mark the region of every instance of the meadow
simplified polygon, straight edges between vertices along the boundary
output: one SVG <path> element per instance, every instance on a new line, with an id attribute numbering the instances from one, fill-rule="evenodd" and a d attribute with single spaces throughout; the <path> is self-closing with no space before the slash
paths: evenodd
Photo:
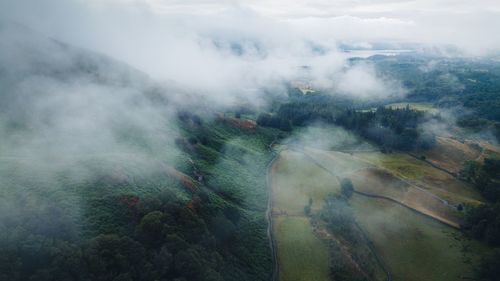
<path id="1" fill-rule="evenodd" d="M 281 152 L 279 157 L 272 168 L 271 181 L 273 206 L 272 210 L 273 230 L 273 235 L 277 243 L 276 247 L 279 267 L 279 280 L 283 281 L 292 280 L 329 280 L 328 256 L 328 245 L 316 236 L 309 219 L 304 212 L 304 208 L 312 199 L 312 210 L 319 210 L 327 194 L 340 191 L 339 184 L 335 177 L 309 163 L 305 157 L 299 153 L 286 150 Z"/>
<path id="2" fill-rule="evenodd" d="M 330 193 L 339 194 L 340 190 L 339 178 L 348 178 L 352 180 L 355 191 L 391 198 L 409 207 L 405 207 L 386 199 L 370 198 L 356 193 L 349 202 L 353 210 L 357 221 L 392 276 L 393 280 L 456 280 L 471 278 L 473 274 L 472 269 L 478 261 L 478 256 L 486 251 L 485 247 L 477 241 L 469 240 L 457 229 L 460 213 L 452 207 L 433 197 L 434 193 L 439 196 L 443 196 L 452 203 L 469 202 L 479 202 L 481 198 L 479 194 L 450 175 L 431 166 L 427 163 L 403 153 L 384 154 L 377 152 L 351 152 L 327 151 L 309 147 L 290 147 L 281 152 L 278 160 L 272 170 L 273 214 L 273 233 L 277 243 L 280 280 L 322 280 L 328 265 L 324 260 L 326 245 L 325 237 L 316 233 L 304 212 L 304 208 L 310 199 L 312 212 L 318 211 L 322 206 L 324 198 Z"/>
<path id="3" fill-rule="evenodd" d="M 415 281 L 419 280 L 440 281 L 470 279 L 473 275 L 472 270 L 478 259 L 478 255 L 484 251 L 484 247 L 476 241 L 468 240 L 461 232 L 398 205 L 380 199 L 366 198 L 355 194 L 350 203 L 355 211 L 356 219 L 358 220 L 391 272 L 394 280 Z"/>

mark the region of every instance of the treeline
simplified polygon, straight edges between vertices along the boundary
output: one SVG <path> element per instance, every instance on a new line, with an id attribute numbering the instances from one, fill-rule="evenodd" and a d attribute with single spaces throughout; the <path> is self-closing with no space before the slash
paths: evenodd
<path id="1" fill-rule="evenodd" d="M 319 121 L 330 124 L 341 126 L 356 133 L 365 138 L 381 146 L 384 151 L 397 150 L 408 151 L 416 148 L 420 148 L 424 149 L 432 147 L 435 143 L 435 136 L 431 133 L 425 131 L 419 126 L 430 118 L 434 118 L 439 119 L 439 116 L 430 116 L 425 112 L 413 110 L 408 107 L 400 109 L 386 108 L 382 106 L 373 111 L 362 111 L 354 109 L 342 109 L 336 103 L 335 98 L 319 94 L 310 94 L 299 97 L 292 96 L 289 102 L 283 103 L 276 109 L 274 114 L 262 113 L 257 120 L 257 123 L 262 126 L 267 126 L 277 128 L 286 131 L 290 131 L 292 126 L 304 126 Z"/>
<path id="2" fill-rule="evenodd" d="M 287 103 L 281 104 L 277 110 L 276 115 L 283 119 L 290 121 L 293 126 L 304 126 L 317 121 L 328 123 L 333 123 L 337 114 L 342 111 L 338 101 L 334 97 L 318 93 L 314 93 L 292 98 Z"/>
<path id="3" fill-rule="evenodd" d="M 327 123 L 333 123 L 336 115 L 341 110 L 337 102 L 334 97 L 318 93 L 313 93 L 304 95 L 299 91 L 293 88 L 289 90 L 289 99 L 285 102 L 277 104 L 272 110 L 272 114 L 266 113 L 260 114 L 257 120 L 258 125 L 272 127 L 286 131 L 290 131 L 293 126 L 304 126 L 317 121 L 321 121 Z"/>
<path id="4" fill-rule="evenodd" d="M 292 129 L 291 122 L 278 116 L 266 113 L 263 113 L 258 116 L 257 121 L 256 121 L 259 126 L 270 127 L 278 129 L 285 131 L 291 131 Z"/>
<path id="5" fill-rule="evenodd" d="M 477 116 L 476 114 L 468 114 L 460 117 L 457 121 L 457 125 L 469 129 L 473 131 L 477 134 L 481 135 L 486 138 L 491 138 L 490 132 L 495 137 L 497 141 L 500 141 L 500 122 L 488 120 Z"/>
<path id="6" fill-rule="evenodd" d="M 475 161 L 468 161 L 460 172 L 458 176 L 474 185 L 475 187 L 489 202 L 478 206 L 467 206 L 465 216 L 463 227 L 469 235 L 490 245 L 496 247 L 490 254 L 483 257 L 477 273 L 480 280 L 500 280 L 500 183 L 500 159 L 486 159 L 483 164 Z"/>
<path id="7" fill-rule="evenodd" d="M 379 107 L 374 111 L 359 111 L 351 109 L 345 111 L 337 117 L 335 123 L 349 130 L 351 130 L 381 146 L 385 150 L 399 150 L 408 151 L 417 148 L 422 148 L 424 149 L 432 147 L 435 143 L 435 136 L 431 133 L 423 130 L 418 126 L 426 121 L 427 116 L 425 112 L 413 110 L 408 107 L 399 109 Z"/>

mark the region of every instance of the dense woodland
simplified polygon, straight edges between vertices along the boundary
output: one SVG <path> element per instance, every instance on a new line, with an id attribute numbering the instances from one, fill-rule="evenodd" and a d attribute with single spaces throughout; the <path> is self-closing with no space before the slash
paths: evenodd
<path id="1" fill-rule="evenodd" d="M 51 189 L 37 178 L 29 179 L 21 171 L 13 172 L 1 170 L 2 174 L 8 172 L 12 186 L 6 186 L 3 192 L 9 192 L 0 202 L 0 215 L 2 219 L 0 226 L 0 280 L 18 281 L 33 280 L 191 280 L 268 280 L 271 273 L 271 259 L 266 232 L 267 224 L 263 215 L 266 205 L 266 179 L 261 177 L 270 158 L 267 154 L 267 145 L 275 137 L 273 131 L 265 130 L 252 131 L 239 129 L 218 120 L 204 126 L 197 115 L 179 114 L 179 124 L 184 131 L 184 139 L 177 142 L 187 160 L 180 159 L 178 169 L 188 176 L 179 179 L 160 169 L 153 172 L 127 171 L 118 165 L 110 175 L 105 168 L 94 179 L 78 184 L 67 181 L 68 177 L 62 173 L 57 181 L 65 187 Z M 234 140 L 246 135 L 241 144 Z M 84 212 L 79 213 L 77 207 L 82 205 Z"/>
<path id="2" fill-rule="evenodd" d="M 500 68 L 498 64 L 488 59 L 472 59 L 446 58 L 429 55 L 409 54 L 396 57 L 374 56 L 368 59 L 372 62 L 379 72 L 394 78 L 401 82 L 408 91 L 407 100 L 430 101 L 441 107 L 451 107 L 462 106 L 473 112 L 471 116 L 500 121 L 500 113 L 498 109 L 500 105 Z M 357 62 L 356 58 L 353 63 Z"/>
<path id="3" fill-rule="evenodd" d="M 107 198 L 108 204 L 114 204 L 113 208 L 119 209 L 124 214 L 114 213 L 114 219 L 127 221 L 128 232 L 100 234 L 88 240 L 81 241 L 76 237 L 71 237 L 72 232 L 60 217 L 64 215 L 64 210 L 51 206 L 43 206 L 36 218 L 30 217 L 29 209 L 24 216 L 2 226 L 3 243 L 0 280 L 178 280 L 222 280 L 221 273 L 223 259 L 217 249 L 234 235 L 234 224 L 222 213 L 211 218 L 206 216 L 211 213 L 206 210 L 199 210 L 191 208 L 177 201 L 175 194 L 165 191 L 157 196 L 144 198 L 135 197 Z M 233 225 L 233 228 L 226 228 L 229 233 L 223 233 L 219 228 L 211 229 L 214 218 L 224 221 L 225 225 Z M 207 196 L 199 193 L 199 204 L 205 203 L 210 208 Z M 231 217 L 236 224 L 238 218 Z M 38 223 L 33 223 L 34 218 Z"/>

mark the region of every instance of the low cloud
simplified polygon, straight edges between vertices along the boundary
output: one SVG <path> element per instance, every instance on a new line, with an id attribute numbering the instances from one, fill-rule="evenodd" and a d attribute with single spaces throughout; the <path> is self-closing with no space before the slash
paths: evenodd
<path id="1" fill-rule="evenodd" d="M 384 97 L 392 85 L 379 77 L 368 67 L 358 66 L 351 70 L 345 67 L 347 56 L 337 51 L 338 36 L 325 31 L 338 24 L 325 23 L 312 26 L 305 21 L 300 23 L 269 16 L 250 5 L 209 2 L 206 13 L 188 1 L 185 6 L 167 2 L 127 1 L 86 2 L 77 0 L 67 1 L 50 0 L 43 3 L 30 0 L 23 0 L 1 5 L 1 18 L 17 21 L 46 35 L 74 45 L 97 51 L 126 62 L 157 79 L 203 97 L 207 101 L 227 105 L 249 100 L 257 104 L 262 102 L 261 96 L 270 92 L 283 93 L 287 82 L 303 78 L 302 66 L 308 66 L 315 78 L 313 86 L 339 90 L 350 95 L 375 98 Z M 334 85 L 347 78 L 340 86 Z M 368 87 L 376 87 L 368 92 Z"/>

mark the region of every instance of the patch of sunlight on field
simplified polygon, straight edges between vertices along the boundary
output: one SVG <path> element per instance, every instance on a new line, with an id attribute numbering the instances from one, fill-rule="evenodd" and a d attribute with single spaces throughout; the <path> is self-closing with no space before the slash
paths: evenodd
<path id="1" fill-rule="evenodd" d="M 386 154 L 378 152 L 368 152 L 366 153 L 355 153 L 355 156 L 370 162 L 375 165 L 386 169 L 398 176 L 413 183 L 454 204 L 464 203 L 476 204 L 483 199 L 478 192 L 471 187 L 455 178 L 449 174 L 433 167 L 427 163 L 403 153 L 394 153 Z"/>
<path id="2" fill-rule="evenodd" d="M 389 170 L 397 174 L 398 175 L 408 179 L 416 179 L 421 177 L 425 175 L 433 174 L 434 175 L 439 172 L 434 169 L 426 164 L 406 154 L 400 153 L 394 153 L 386 154 L 379 152 L 363 152 L 359 153 L 355 153 L 355 156 L 359 158 L 367 161 L 377 166 L 380 166 Z"/>
<path id="3" fill-rule="evenodd" d="M 356 195 L 350 200 L 355 212 L 355 216 L 372 241 L 391 272 L 395 281 L 418 281 L 422 280 L 431 281 L 453 281 L 471 278 L 474 265 L 477 261 L 479 254 L 485 250 L 483 246 L 477 242 L 468 240 L 458 231 L 400 206 L 380 199 L 366 198 Z"/>
<path id="4" fill-rule="evenodd" d="M 279 268 L 279 281 L 325 281 L 330 280 L 328 269 L 329 257 L 327 244 L 314 235 L 308 218 L 304 217 L 291 217 L 282 216 L 274 218 L 274 225 L 273 229 L 277 242 L 277 249 Z"/>
<path id="5" fill-rule="evenodd" d="M 432 113 L 437 113 L 438 111 L 437 109 L 433 107 L 432 103 L 422 102 L 420 103 L 395 103 L 389 104 L 384 107 L 388 108 L 390 107 L 393 109 L 403 109 L 407 107 L 405 106 L 409 106 L 410 109 L 421 111 L 428 111 Z"/>

